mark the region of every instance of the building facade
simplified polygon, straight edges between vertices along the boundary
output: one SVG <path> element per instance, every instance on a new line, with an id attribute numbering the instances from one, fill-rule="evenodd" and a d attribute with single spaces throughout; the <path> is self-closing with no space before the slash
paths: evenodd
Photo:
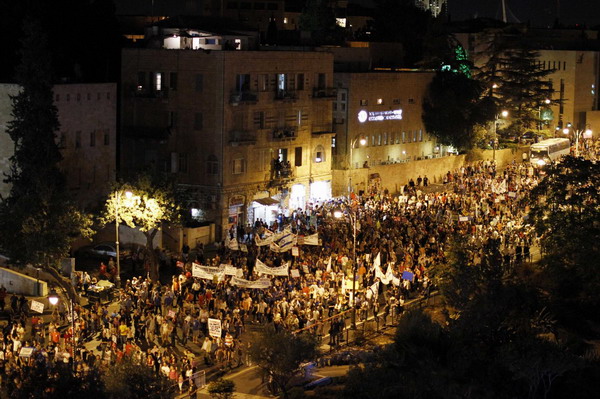
<path id="1" fill-rule="evenodd" d="M 216 223 L 218 238 L 233 225 L 251 223 L 257 219 L 273 222 L 278 214 L 305 207 L 308 203 L 331 198 L 331 156 L 333 84 L 333 55 L 322 52 L 259 51 L 206 51 L 150 49 L 124 49 L 122 60 L 122 112 L 123 150 L 121 159 L 122 171 L 126 176 L 146 167 L 169 173 L 188 198 L 188 209 L 195 219 Z"/>
<path id="2" fill-rule="evenodd" d="M 116 170 L 117 124 L 117 92 L 115 83 L 103 83 L 99 84 L 60 84 L 54 86 L 54 103 L 57 108 L 60 127 L 56 134 L 56 140 L 63 158 L 59 166 L 65 175 L 68 188 L 73 198 L 80 207 L 85 208 L 95 207 L 103 202 L 110 189 L 111 185 L 115 180 Z M 13 153 L 13 145 L 6 131 L 6 123 L 11 120 L 12 104 L 9 96 L 18 94 L 19 86 L 12 84 L 0 85 L 0 167 L 2 171 L 8 171 L 10 157 Z M 4 196 L 10 192 L 10 187 L 0 182 L 0 193 Z"/>
<path id="3" fill-rule="evenodd" d="M 336 100 L 333 105 L 334 129 L 336 133 L 334 145 L 334 168 L 352 171 L 358 169 L 430 158 L 442 155 L 443 149 L 437 145 L 435 139 L 426 132 L 422 120 L 422 102 L 429 83 L 434 76 L 434 72 L 420 71 L 407 71 L 391 72 L 336 73 L 334 81 L 337 92 Z M 355 181 L 352 190 L 357 191 L 361 189 Z"/>

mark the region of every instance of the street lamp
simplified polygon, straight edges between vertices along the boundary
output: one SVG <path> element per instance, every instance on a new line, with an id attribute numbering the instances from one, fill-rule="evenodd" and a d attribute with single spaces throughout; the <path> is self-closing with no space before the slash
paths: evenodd
<path id="1" fill-rule="evenodd" d="M 116 268 L 117 266 L 116 284 L 117 288 L 120 288 L 121 273 L 120 262 L 119 232 L 120 220 L 119 212 L 121 195 L 121 191 L 120 190 L 115 193 L 116 200 L 115 207 L 115 233 L 116 255 Z M 124 196 L 128 199 L 132 198 L 133 195 L 131 191 L 126 191 Z"/>
<path id="2" fill-rule="evenodd" d="M 579 157 L 579 139 L 583 134 L 583 138 L 588 139 L 592 137 L 592 133 L 593 133 L 591 129 L 588 128 L 584 130 L 582 129 L 573 130 L 573 133 L 575 137 L 575 157 Z M 566 128 L 563 129 L 563 132 L 566 136 L 570 133 L 572 125 L 569 123 Z"/>
<path id="3" fill-rule="evenodd" d="M 499 116 L 497 113 L 495 116 L 494 126 L 493 151 L 493 160 L 495 163 L 496 157 L 496 149 L 498 141 L 497 136 L 497 127 L 498 121 L 500 117 L 505 118 L 508 116 L 509 112 L 505 110 L 502 110 Z"/>
<path id="4" fill-rule="evenodd" d="M 538 107 L 538 115 L 539 119 L 538 126 L 538 132 L 542 129 L 543 125 L 541 110 L 542 109 L 542 105 L 540 104 Z M 544 103 L 547 107 L 551 102 L 551 100 L 547 98 L 544 101 Z"/>
<path id="5" fill-rule="evenodd" d="M 352 302 L 351 325 L 351 329 L 356 329 L 356 275 L 357 271 L 356 250 L 357 223 L 357 216 L 356 212 L 349 212 L 348 215 L 352 224 L 353 242 L 353 251 L 352 255 L 353 265 L 352 269 L 353 273 L 352 284 Z M 344 214 L 340 209 L 334 211 L 334 217 L 341 219 Z"/>
<path id="6" fill-rule="evenodd" d="M 72 354 L 71 352 L 72 360 L 72 369 L 74 372 L 75 364 L 75 320 L 74 305 L 73 298 L 71 298 L 70 301 L 71 326 L 72 331 L 71 338 L 71 346 Z M 59 301 L 59 297 L 54 287 L 50 292 L 48 296 L 48 301 L 52 306 L 56 306 Z"/>
<path id="7" fill-rule="evenodd" d="M 351 141 L 350 150 L 350 158 L 349 163 L 350 161 L 349 170 L 349 189 L 348 187 L 349 195 L 353 191 L 352 182 L 353 157 L 353 149 L 357 142 L 357 140 L 360 146 L 367 144 L 365 143 L 367 142 L 365 138 L 361 136 L 362 137 L 358 137 Z"/>

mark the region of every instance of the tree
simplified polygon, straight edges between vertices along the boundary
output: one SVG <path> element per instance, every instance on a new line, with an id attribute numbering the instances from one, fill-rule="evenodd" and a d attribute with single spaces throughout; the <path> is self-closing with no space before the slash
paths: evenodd
<path id="1" fill-rule="evenodd" d="M 299 19 L 299 25 L 301 30 L 311 32 L 311 38 L 315 44 L 322 44 L 336 42 L 336 31 L 338 30 L 332 8 L 330 6 L 328 0 L 307 0 Z"/>
<path id="2" fill-rule="evenodd" d="M 91 219 L 74 206 L 67 191 L 64 176 L 59 167 L 61 156 L 55 140 L 55 133 L 59 127 L 56 109 L 53 104 L 53 74 L 50 68 L 51 63 L 45 34 L 34 19 L 28 19 L 24 25 L 20 63 L 17 72 L 17 79 L 21 87 L 20 93 L 11 99 L 13 104 L 12 117 L 7 130 L 14 144 L 14 153 L 10 160 L 10 171 L 4 182 L 11 184 L 10 195 L 0 203 L 0 245 L 13 264 L 22 265 L 30 263 L 41 266 L 53 275 L 58 282 L 73 296 L 71 284 L 64 284 L 55 268 L 60 260 L 68 255 L 72 240 L 79 235 L 90 236 Z"/>
<path id="3" fill-rule="evenodd" d="M 476 125 L 485 123 L 493 112 L 492 104 L 484 98 L 481 98 L 482 88 L 478 82 L 461 73 L 450 70 L 437 71 L 427 90 L 427 94 L 423 104 L 423 113 L 422 118 L 427 131 L 436 137 L 441 144 L 453 146 L 460 150 L 471 149 L 476 139 L 475 129 Z"/>
<path id="4" fill-rule="evenodd" d="M 165 379 L 154 373 L 153 369 L 140 364 L 136 364 L 130 358 L 124 358 L 123 360 L 106 369 L 103 375 L 103 381 L 106 388 L 106 392 L 107 398 L 154 399 L 164 398 L 169 388 Z"/>
<path id="5" fill-rule="evenodd" d="M 553 99 L 554 89 L 548 77 L 555 70 L 543 68 L 538 62 L 539 53 L 528 46 L 524 40 L 510 40 L 506 31 L 486 36 L 488 41 L 486 53 L 488 55 L 477 76 L 487 90 L 487 95 L 494 100 L 496 107 L 496 115 L 501 108 L 509 111 L 511 124 L 507 130 L 519 134 L 525 129 L 530 128 L 541 122 L 541 106 L 546 107 L 560 103 L 560 100 Z"/>
<path id="6" fill-rule="evenodd" d="M 220 378 L 208 384 L 207 389 L 212 399 L 231 399 L 233 395 L 235 388 L 235 384 L 233 381 Z"/>
<path id="7" fill-rule="evenodd" d="M 587 316 L 597 319 L 597 308 L 600 304 L 600 264 L 597 260 L 600 256 L 600 162 L 567 156 L 562 162 L 548 166 L 545 170 L 546 176 L 532 191 L 526 202 L 531 208 L 529 215 L 531 221 L 541 239 L 541 247 L 545 255 L 541 264 L 549 287 L 546 287 L 564 310 L 564 315 L 577 314 L 581 311 Z"/>
<path id="8" fill-rule="evenodd" d="M 138 229 L 146 236 L 146 259 L 149 263 L 150 276 L 155 282 L 159 276 L 158 266 L 159 262 L 158 256 L 154 248 L 154 239 L 156 235 L 162 228 L 163 223 L 178 223 L 180 219 L 180 209 L 176 202 L 174 188 L 172 184 L 166 181 L 143 174 L 130 183 L 118 184 L 110 195 L 105 204 L 105 210 L 100 219 L 101 224 L 113 223 L 118 215 L 117 223 L 125 222 L 129 227 Z M 133 194 L 129 197 L 124 194 L 128 192 Z"/>
<path id="9" fill-rule="evenodd" d="M 318 352 L 318 342 L 315 336 L 308 334 L 294 334 L 286 330 L 277 330 L 272 326 L 267 326 L 265 330 L 255 335 L 252 340 L 252 344 L 250 348 L 250 356 L 253 362 L 257 364 L 263 376 L 269 383 L 269 388 L 273 394 L 281 393 L 285 399 L 288 397 L 289 384 L 298 373 L 300 364 L 315 359 Z"/>
<path id="10" fill-rule="evenodd" d="M 69 364 L 57 363 L 52 367 L 48 367 L 46 358 L 40 355 L 40 358 L 35 359 L 32 365 L 22 368 L 23 372 L 16 376 L 15 379 L 7 378 L 7 389 L 10 397 L 16 399 L 28 399 L 32 398 L 49 399 L 76 398 L 96 398 L 101 399 L 106 397 L 104 393 L 104 386 L 100 377 L 99 371 L 93 367 L 87 372 L 82 374 L 74 374 Z"/>

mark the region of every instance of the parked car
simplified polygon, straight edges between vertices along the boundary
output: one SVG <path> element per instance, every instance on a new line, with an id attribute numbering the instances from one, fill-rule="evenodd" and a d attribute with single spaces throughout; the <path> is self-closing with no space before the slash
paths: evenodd
<path id="1" fill-rule="evenodd" d="M 533 132 L 533 131 L 529 131 L 520 136 L 520 142 L 524 144 L 530 144 L 534 143 L 538 141 L 539 135 Z"/>
<path id="2" fill-rule="evenodd" d="M 105 243 L 92 244 L 81 248 L 76 251 L 76 257 L 90 257 L 103 259 L 107 259 L 111 257 L 116 259 L 116 248 L 115 243 L 111 242 L 103 242 Z"/>

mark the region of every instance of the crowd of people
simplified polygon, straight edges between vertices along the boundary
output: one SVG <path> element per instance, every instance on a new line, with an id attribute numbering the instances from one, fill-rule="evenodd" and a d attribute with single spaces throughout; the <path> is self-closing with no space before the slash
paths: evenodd
<path id="1" fill-rule="evenodd" d="M 330 336 L 329 344 L 333 347 L 340 344 L 341 332 L 347 327 L 353 306 L 359 320 L 381 315 L 384 324 L 402 312 L 405 301 L 420 295 L 428 295 L 432 286 L 427 272 L 433 264 L 445 263 L 449 241 L 457 235 L 467 237 L 473 263 L 481 262 L 486 243 L 496 243 L 506 262 L 513 264 L 529 257 L 534 238 L 527 224 L 527 209 L 517 204 L 540 179 L 539 170 L 526 163 L 511 165 L 499 172 L 493 163 L 481 161 L 449 172 L 443 177 L 444 189 L 434 192 L 422 192 L 428 181 L 427 177 L 411 180 L 394 196 L 386 190 L 375 190 L 362 195 L 332 200 L 304 210 L 299 209 L 269 226 L 260 221 L 246 228 L 231 228 L 227 242 L 237 241 L 244 250 L 232 250 L 232 245 L 223 245 L 214 257 L 207 259 L 186 248 L 178 262 L 179 270 L 167 284 L 140 277 L 124 282 L 117 299 L 118 307 L 95 302 L 89 305 L 59 308 L 49 323 L 42 325 L 40 316 L 27 332 L 23 320 L 11 321 L 0 337 L 0 375 L 7 386 L 18 386 L 23 370 L 35 359 L 44 359 L 53 365 L 67 364 L 83 374 L 93 365 L 107 367 L 126 358 L 167 378 L 180 390 L 194 388 L 197 371 L 206 365 L 233 366 L 249 362 L 247 354 L 250 342 L 244 333 L 248 325 L 274 324 L 275 328 Z M 257 259 L 268 268 L 289 267 L 290 275 L 270 278 L 270 287 L 248 288 L 232 284 L 233 277 L 222 273 L 211 278 L 195 277 L 194 269 L 199 263 L 215 268 L 226 264 L 239 270 L 238 278 L 255 282 L 260 276 L 256 269 Z M 318 245 L 297 245 L 297 251 L 276 252 L 257 244 L 266 237 L 287 231 L 299 237 L 318 234 Z M 220 336 L 210 333 L 209 319 L 220 320 Z M 103 344 L 86 350 L 84 343 L 99 339 Z M 34 348 L 30 356 L 20 356 L 21 347 Z"/>

